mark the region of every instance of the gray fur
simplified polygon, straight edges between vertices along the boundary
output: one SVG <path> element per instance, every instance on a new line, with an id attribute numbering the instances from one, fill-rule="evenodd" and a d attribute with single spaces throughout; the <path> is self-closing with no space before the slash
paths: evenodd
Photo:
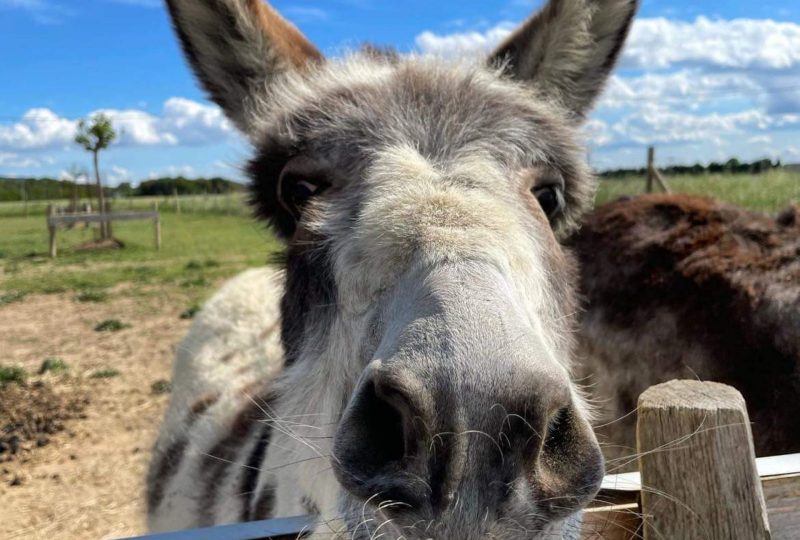
<path id="1" fill-rule="evenodd" d="M 575 534 L 574 514 L 594 496 L 603 472 L 599 448 L 589 425 L 587 407 L 570 377 L 575 310 L 573 261 L 556 240 L 582 214 L 594 189 L 573 119 L 583 111 L 564 109 L 568 102 L 498 68 L 448 63 L 435 59 L 386 57 L 370 52 L 296 68 L 279 53 L 269 28 L 261 28 L 254 43 L 227 39 L 228 31 L 209 31 L 208 19 L 196 20 L 186 14 L 223 7 L 244 13 L 254 5 L 246 0 L 170 0 L 178 29 L 197 49 L 212 50 L 211 38 L 222 36 L 221 48 L 233 48 L 232 63 L 264 48 L 269 57 L 257 85 L 217 81 L 220 57 L 210 52 L 211 69 L 194 63 L 208 88 L 247 88 L 248 95 L 231 105 L 225 95 L 216 99 L 246 130 L 258 154 L 250 166 L 256 206 L 288 239 L 286 278 L 255 275 L 238 279 L 217 297 L 203 327 L 193 331 L 187 350 L 201 351 L 197 365 L 187 356 L 175 376 L 176 395 L 156 451 L 154 470 L 162 470 L 177 432 L 190 431 L 182 462 L 175 465 L 150 519 L 154 529 L 231 520 L 244 507 L 252 517 L 289 516 L 315 508 L 323 521 L 315 534 L 370 538 L 382 532 L 396 538 L 542 538 Z M 280 351 L 263 354 L 259 340 L 237 339 L 235 358 L 251 359 L 253 366 L 213 366 L 213 355 L 229 358 L 224 320 L 240 320 L 249 328 L 274 328 L 280 287 L 285 290 L 279 314 L 286 365 L 277 378 L 259 378 L 263 365 L 280 366 Z M 203 453 L 221 451 L 233 464 L 246 465 L 260 456 L 256 438 L 265 432 L 249 425 L 254 403 L 273 430 L 251 494 L 236 493 L 236 487 L 251 484 L 246 475 L 215 466 L 209 474 Z M 286 169 L 305 173 L 310 183 L 324 177 L 330 187 L 299 209 L 284 200 Z M 550 223 L 531 192 L 556 178 L 564 184 L 565 211 Z M 198 418 L 184 415 L 197 387 L 221 397 Z M 566 51 L 564 62 L 586 53 L 555 37 L 546 44 Z M 264 492 L 271 503 L 263 515 L 251 512 Z M 593 12 L 595 4 L 566 0 L 558 3 Z M 551 36 L 569 36 L 571 29 L 544 27 Z M 609 26 L 624 34 L 625 23 Z M 211 495 L 198 503 L 197 491 Z"/>

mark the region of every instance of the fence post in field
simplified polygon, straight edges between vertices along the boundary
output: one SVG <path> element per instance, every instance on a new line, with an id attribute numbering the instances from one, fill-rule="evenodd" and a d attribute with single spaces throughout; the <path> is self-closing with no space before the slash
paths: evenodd
<path id="1" fill-rule="evenodd" d="M 173 190 L 175 205 L 176 212 L 179 216 L 181 213 L 181 207 L 177 187 L 176 186 Z"/>
<path id="2" fill-rule="evenodd" d="M 28 196 L 26 186 L 26 180 L 22 180 L 20 185 L 21 193 L 21 199 L 24 205 L 24 214 L 27 219 L 29 214 L 28 207 Z"/>
<path id="3" fill-rule="evenodd" d="M 104 214 L 110 218 L 105 222 L 106 234 L 109 239 L 113 238 L 113 229 L 111 217 L 112 211 L 112 202 L 109 200 L 105 200 L 105 210 Z"/>
<path id="4" fill-rule="evenodd" d="M 160 215 L 158 214 L 159 208 L 157 200 L 154 204 L 154 211 L 156 212 L 156 216 L 154 219 L 154 228 L 155 242 L 156 250 L 160 252 L 162 243 L 161 236 L 161 228 Z"/>
<path id="5" fill-rule="evenodd" d="M 647 164 L 646 189 L 646 193 L 652 193 L 653 190 L 654 176 L 653 172 L 655 168 L 655 148 L 652 146 L 648 147 Z"/>
<path id="6" fill-rule="evenodd" d="M 672 193 L 666 181 L 656 167 L 655 162 L 655 148 L 651 145 L 648 149 L 648 158 L 646 182 L 646 193 L 653 193 L 654 183 L 657 183 L 663 192 L 668 193 Z"/>
<path id="7" fill-rule="evenodd" d="M 48 226 L 49 236 L 49 256 L 54 259 L 57 255 L 57 247 L 56 238 L 57 228 L 55 223 L 51 221 L 51 217 L 55 215 L 55 207 L 52 205 L 48 205 L 46 213 L 47 215 Z"/>
<path id="8" fill-rule="evenodd" d="M 702 538 L 706 540 L 741 539 L 770 539 L 770 531 L 765 502 L 756 465 L 752 435 L 744 399 L 736 389 L 722 384 L 696 381 L 674 381 L 647 389 L 641 396 L 638 405 L 637 444 L 642 483 L 642 511 L 645 523 L 645 539 L 669 539 L 674 540 Z"/>

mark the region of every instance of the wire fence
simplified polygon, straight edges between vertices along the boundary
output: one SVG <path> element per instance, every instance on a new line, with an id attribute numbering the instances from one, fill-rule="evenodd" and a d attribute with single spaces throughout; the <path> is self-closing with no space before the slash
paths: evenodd
<path id="1" fill-rule="evenodd" d="M 248 217 L 253 214 L 244 193 L 235 193 L 233 194 L 172 196 L 115 198 L 111 200 L 111 212 L 147 211 L 152 210 L 156 207 L 161 213 L 190 214 L 202 214 L 225 215 Z M 76 200 L 70 199 L 37 200 L 29 201 L 0 202 L 0 217 L 19 217 L 44 216 L 51 205 L 58 209 L 66 211 L 76 208 L 92 208 L 96 207 L 96 201 L 84 198 Z"/>

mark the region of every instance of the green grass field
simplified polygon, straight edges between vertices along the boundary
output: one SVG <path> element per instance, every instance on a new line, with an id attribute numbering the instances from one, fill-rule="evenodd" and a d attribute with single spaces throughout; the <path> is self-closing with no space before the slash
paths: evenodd
<path id="1" fill-rule="evenodd" d="M 83 228 L 59 231 L 59 257 L 54 261 L 47 258 L 48 238 L 45 222 L 46 202 L 29 205 L 27 218 L 22 203 L 0 204 L 0 306 L 22 300 L 27 293 L 75 292 L 76 302 L 103 301 L 107 296 L 106 290 L 120 284 L 134 285 L 126 290 L 139 295 L 148 288 L 135 285 L 161 285 L 187 293 L 190 298 L 200 300 L 209 294 L 220 278 L 230 276 L 248 267 L 263 265 L 280 246 L 268 230 L 250 218 L 242 194 L 232 196 L 181 198 L 181 214 L 177 213 L 177 203 L 173 198 L 124 200 L 115 202 L 116 211 L 152 209 L 155 202 L 159 203 L 162 216 L 163 250 L 154 250 L 152 224 L 148 222 L 123 222 L 114 224 L 114 236 L 125 243 L 124 249 L 85 251 L 78 248 L 94 239 L 94 231 Z M 758 211 L 778 212 L 792 202 L 800 202 L 800 173 L 772 171 L 761 175 L 715 175 L 672 177 L 666 179 L 674 191 L 707 195 Z M 644 191 L 644 178 L 631 178 L 602 180 L 597 197 L 598 205 L 622 196 L 639 194 Z"/>
<path id="2" fill-rule="evenodd" d="M 697 194 L 712 197 L 754 210 L 774 213 L 786 208 L 791 202 L 800 202 L 800 173 L 780 170 L 776 170 L 758 175 L 725 175 L 671 176 L 666 179 L 672 191 Z M 626 195 L 635 195 L 645 193 L 645 179 L 641 177 L 630 177 L 623 179 L 608 179 L 601 182 L 597 195 L 596 204 L 600 205 Z"/>
<path id="3" fill-rule="evenodd" d="M 92 241 L 95 233 L 90 229 L 60 230 L 58 236 L 59 256 L 54 261 L 48 258 L 48 239 L 44 216 L 0 218 L 0 293 L 50 293 L 76 291 L 76 298 L 94 302 L 92 292 L 109 288 L 122 283 L 145 285 L 165 284 L 196 292 L 200 298 L 219 277 L 232 275 L 248 267 L 263 265 L 270 254 L 281 248 L 267 229 L 250 218 L 237 215 L 219 215 L 211 213 L 180 214 L 165 212 L 162 216 L 162 251 L 155 251 L 152 222 L 123 222 L 114 224 L 114 236 L 125 244 L 124 248 L 92 251 L 81 250 L 80 246 Z"/>

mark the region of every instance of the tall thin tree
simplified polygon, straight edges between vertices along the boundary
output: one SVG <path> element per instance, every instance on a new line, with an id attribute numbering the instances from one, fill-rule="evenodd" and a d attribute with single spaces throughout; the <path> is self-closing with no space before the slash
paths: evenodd
<path id="1" fill-rule="evenodd" d="M 78 126 L 74 140 L 86 150 L 92 153 L 94 166 L 98 200 L 100 212 L 104 214 L 106 210 L 105 199 L 99 167 L 99 153 L 103 150 L 109 147 L 112 142 L 116 139 L 117 135 L 110 118 L 103 114 L 98 114 L 87 120 L 81 120 Z M 108 234 L 109 228 L 106 223 L 101 223 L 101 235 L 103 239 L 107 239 L 110 235 Z"/>

